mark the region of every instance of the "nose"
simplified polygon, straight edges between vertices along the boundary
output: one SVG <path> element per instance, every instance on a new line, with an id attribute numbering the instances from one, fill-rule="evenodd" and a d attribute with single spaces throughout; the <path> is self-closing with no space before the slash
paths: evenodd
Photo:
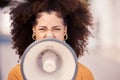
<path id="1" fill-rule="evenodd" d="M 50 30 L 49 32 L 46 33 L 45 38 L 55 38 L 54 32 L 53 34 Z"/>

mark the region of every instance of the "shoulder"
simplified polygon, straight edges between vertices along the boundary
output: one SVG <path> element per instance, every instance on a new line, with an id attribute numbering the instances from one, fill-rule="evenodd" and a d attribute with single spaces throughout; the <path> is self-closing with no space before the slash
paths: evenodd
<path id="1" fill-rule="evenodd" d="M 79 63 L 78 64 L 78 70 L 76 80 L 94 80 L 92 72 L 85 66 L 83 64 Z"/>
<path id="2" fill-rule="evenodd" d="M 20 64 L 17 64 L 16 66 L 11 69 L 8 75 L 8 80 L 23 80 L 22 77 L 20 69 Z"/>

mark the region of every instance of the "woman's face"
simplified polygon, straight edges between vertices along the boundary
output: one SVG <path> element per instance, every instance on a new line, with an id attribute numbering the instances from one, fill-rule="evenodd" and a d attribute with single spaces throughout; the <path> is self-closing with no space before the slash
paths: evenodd
<path id="1" fill-rule="evenodd" d="M 65 34 L 66 36 L 67 30 L 67 25 L 66 27 L 62 18 L 58 16 L 57 12 L 53 11 L 49 13 L 45 12 L 39 13 L 36 19 L 37 24 L 34 26 L 32 30 L 33 30 L 33 33 L 35 33 L 36 40 L 41 40 L 47 38 L 53 38 L 63 41 L 64 39 Z"/>

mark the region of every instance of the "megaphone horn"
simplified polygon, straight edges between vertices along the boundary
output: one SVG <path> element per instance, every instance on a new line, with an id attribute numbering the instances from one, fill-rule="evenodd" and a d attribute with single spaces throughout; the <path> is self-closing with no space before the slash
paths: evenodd
<path id="1" fill-rule="evenodd" d="M 29 46 L 28 47 L 25 51 L 22 57 L 21 68 L 22 75 L 24 80 L 75 80 L 76 75 L 77 71 L 77 57 L 74 51 L 67 43 L 54 39 L 45 39 L 43 40 L 39 40 L 34 42 Z"/>

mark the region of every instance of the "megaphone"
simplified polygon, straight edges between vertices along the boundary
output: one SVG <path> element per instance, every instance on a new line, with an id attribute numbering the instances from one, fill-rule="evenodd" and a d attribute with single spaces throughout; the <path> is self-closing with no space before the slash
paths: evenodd
<path id="1" fill-rule="evenodd" d="M 77 57 L 74 51 L 67 43 L 54 39 L 46 39 L 42 40 L 39 40 L 34 42 L 29 46 L 28 46 L 23 55 L 21 63 L 21 69 L 22 75 L 24 80 L 75 80 L 77 71 Z"/>

